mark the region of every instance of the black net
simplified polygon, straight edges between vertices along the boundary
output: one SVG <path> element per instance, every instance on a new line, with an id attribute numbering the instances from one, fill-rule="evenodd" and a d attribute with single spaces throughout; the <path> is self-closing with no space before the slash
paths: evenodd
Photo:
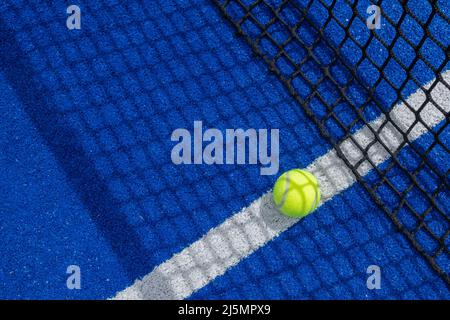
<path id="1" fill-rule="evenodd" d="M 222 12 L 282 82 L 323 134 L 332 144 L 341 158 L 379 206 L 446 282 L 450 285 L 449 188 L 449 85 L 447 69 L 449 69 L 449 29 L 448 4 L 443 1 L 379 1 L 376 8 L 366 1 L 296 0 L 215 0 Z"/>

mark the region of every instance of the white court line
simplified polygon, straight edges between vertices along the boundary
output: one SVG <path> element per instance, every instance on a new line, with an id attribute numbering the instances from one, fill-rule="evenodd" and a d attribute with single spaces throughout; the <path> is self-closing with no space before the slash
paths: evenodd
<path id="1" fill-rule="evenodd" d="M 297 219 L 288 218 L 278 213 L 271 199 L 272 195 L 268 192 L 254 202 L 248 207 L 233 215 L 217 227 L 212 229 L 201 238 L 157 267 L 142 279 L 117 294 L 113 299 L 181 299 L 189 297 L 192 293 L 203 287 L 259 248 L 296 223 Z M 317 177 L 322 193 L 321 205 L 356 182 L 352 172 L 337 155 L 336 151 L 332 150 L 314 161 L 307 169 Z M 390 112 L 391 119 L 405 132 L 415 121 L 415 114 L 404 104 L 398 104 Z M 397 151 L 403 139 L 402 134 L 397 131 L 391 123 L 381 128 L 380 137 L 392 153 Z M 439 81 L 431 92 L 431 96 L 437 105 L 448 114 L 450 109 L 450 91 Z M 421 120 L 432 128 L 447 117 L 429 102 L 420 113 Z M 348 138 L 340 144 L 343 153 L 354 164 L 364 156 Z M 389 154 L 378 142 L 369 149 L 370 160 L 377 166 L 389 158 Z M 375 139 L 368 127 L 363 127 L 352 136 L 362 146 L 366 146 Z M 427 96 L 419 89 L 408 98 L 407 102 L 415 111 L 422 106 Z M 428 130 L 418 122 L 408 136 L 410 141 L 417 139 Z M 358 169 L 359 174 L 366 175 L 373 167 L 366 161 Z M 379 129 L 384 120 L 383 115 L 368 124 L 375 129 Z M 445 83 L 450 84 L 450 70 L 442 74 Z M 423 87 L 429 89 L 435 79 Z"/>

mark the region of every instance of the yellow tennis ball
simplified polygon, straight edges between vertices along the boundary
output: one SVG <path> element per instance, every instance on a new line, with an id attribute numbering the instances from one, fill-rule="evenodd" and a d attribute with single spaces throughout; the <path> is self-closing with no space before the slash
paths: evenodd
<path id="1" fill-rule="evenodd" d="M 320 201 L 320 191 L 317 179 L 312 174 L 307 171 L 298 169 L 293 169 L 282 174 L 275 183 L 273 191 L 273 198 L 276 206 L 282 213 L 290 217 L 299 218 L 303 217 L 314 211 L 317 207 Z"/>

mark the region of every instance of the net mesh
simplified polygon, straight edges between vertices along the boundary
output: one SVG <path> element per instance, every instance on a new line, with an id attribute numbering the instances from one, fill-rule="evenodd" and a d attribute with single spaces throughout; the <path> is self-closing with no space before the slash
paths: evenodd
<path id="1" fill-rule="evenodd" d="M 448 92 L 450 88 L 448 79 L 449 59 L 449 5 L 442 1 L 379 1 L 376 8 L 366 1 L 294 0 L 215 0 L 221 11 L 282 82 L 338 153 L 377 204 L 446 282 L 450 285 L 449 188 L 449 111 Z"/>

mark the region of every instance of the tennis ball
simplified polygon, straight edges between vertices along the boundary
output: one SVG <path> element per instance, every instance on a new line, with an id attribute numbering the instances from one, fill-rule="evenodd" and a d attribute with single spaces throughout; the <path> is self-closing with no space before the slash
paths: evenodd
<path id="1" fill-rule="evenodd" d="M 310 173 L 304 170 L 297 169 L 293 169 L 282 174 L 275 183 L 273 191 L 273 198 L 276 206 L 282 213 L 290 217 L 299 218 L 303 217 L 314 211 L 317 207 L 320 201 L 320 192 L 317 179 Z"/>

